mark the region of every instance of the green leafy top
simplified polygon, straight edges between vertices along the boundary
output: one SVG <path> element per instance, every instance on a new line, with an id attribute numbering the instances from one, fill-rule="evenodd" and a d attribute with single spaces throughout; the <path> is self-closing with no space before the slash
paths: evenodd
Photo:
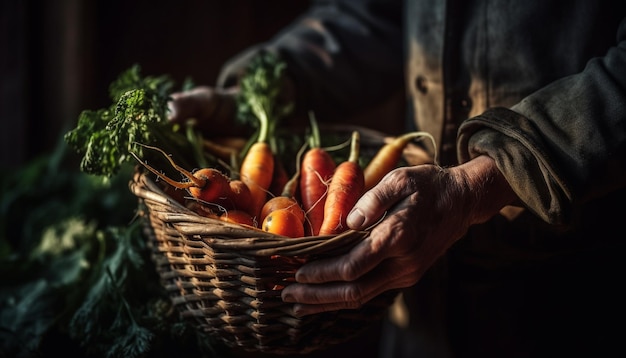
<path id="1" fill-rule="evenodd" d="M 80 167 L 84 172 L 109 178 L 118 173 L 123 164 L 132 160 L 131 151 L 143 158 L 151 155 L 143 152 L 143 147 L 137 143 L 155 145 L 176 157 L 181 164 L 192 165 L 183 161 L 193 157 L 194 153 L 193 145 L 180 128 L 167 120 L 167 102 L 173 86 L 173 80 L 167 76 L 151 77 L 153 76 L 141 77 L 139 65 L 134 65 L 119 76 L 109 87 L 109 93 L 112 103 L 109 107 L 96 110 L 84 110 L 80 115 L 76 127 L 64 135 L 64 139 L 72 149 L 82 156 Z"/>
<path id="2" fill-rule="evenodd" d="M 245 123 L 258 127 L 257 141 L 263 141 L 270 140 L 274 132 L 277 123 L 293 111 L 293 104 L 281 101 L 281 94 L 285 77 L 287 65 L 277 54 L 267 51 L 260 51 L 249 63 L 245 73 L 240 82 L 240 91 L 237 98 L 238 108 L 237 117 Z"/>

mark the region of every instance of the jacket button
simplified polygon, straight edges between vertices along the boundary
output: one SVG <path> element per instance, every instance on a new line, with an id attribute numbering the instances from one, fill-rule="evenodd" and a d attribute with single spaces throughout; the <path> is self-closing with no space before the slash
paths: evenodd
<path id="1" fill-rule="evenodd" d="M 417 76 L 415 80 L 415 86 L 418 91 L 423 94 L 426 94 L 427 92 L 427 82 L 426 78 L 420 75 L 421 76 Z"/>

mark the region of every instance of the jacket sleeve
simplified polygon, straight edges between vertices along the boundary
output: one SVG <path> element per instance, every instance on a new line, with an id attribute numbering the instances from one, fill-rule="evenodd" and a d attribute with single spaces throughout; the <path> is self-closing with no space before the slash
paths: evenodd
<path id="1" fill-rule="evenodd" d="M 261 49 L 277 52 L 287 61 L 290 78 L 294 80 L 297 107 L 313 110 L 324 116 L 341 116 L 362 108 L 387 97 L 403 86 L 402 13 L 401 1 L 361 0 L 314 1 L 308 11 L 268 42 L 248 49 L 225 64 L 218 79 L 217 86 L 234 85 L 251 57 Z"/>
<path id="2" fill-rule="evenodd" d="M 484 153 L 493 158 L 525 206 L 547 222 L 553 224 L 569 225 L 574 221 L 582 206 L 591 199 L 607 195 L 612 191 L 624 187 L 626 183 L 626 18 L 618 29 L 617 44 L 608 51 L 605 56 L 591 59 L 582 72 L 556 81 L 530 95 L 511 108 L 494 108 L 464 122 L 459 129 L 457 144 L 459 161 L 464 162 Z"/>

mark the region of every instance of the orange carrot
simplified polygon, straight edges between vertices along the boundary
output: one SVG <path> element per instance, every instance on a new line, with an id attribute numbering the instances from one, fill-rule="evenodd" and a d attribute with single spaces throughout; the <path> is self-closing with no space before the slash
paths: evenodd
<path id="1" fill-rule="evenodd" d="M 261 111 L 258 116 L 260 126 L 257 139 L 248 149 L 243 159 L 239 169 L 240 179 L 247 185 L 250 190 L 252 199 L 252 208 L 251 215 L 259 217 L 261 209 L 267 199 L 273 177 L 275 165 L 275 154 L 269 142 L 270 130 L 270 119 Z"/>
<path id="2" fill-rule="evenodd" d="M 342 232 L 347 229 L 346 220 L 348 214 L 362 194 L 364 187 L 364 179 L 363 170 L 359 164 L 359 155 L 360 139 L 359 132 L 355 131 L 352 134 L 351 150 L 349 158 L 337 166 L 330 182 L 324 207 L 324 219 L 321 227 L 319 231 L 319 235 L 334 235 Z"/>
<path id="3" fill-rule="evenodd" d="M 234 208 L 245 211 L 251 214 L 253 210 L 252 203 L 252 198 L 250 190 L 248 186 L 242 181 L 238 179 L 234 179 L 230 181 L 230 189 L 232 193 L 232 199 Z"/>
<path id="4" fill-rule="evenodd" d="M 292 237 L 292 238 L 304 236 L 304 227 L 303 223 L 298 216 L 288 209 L 284 208 L 275 210 L 268 215 L 264 220 L 261 227 L 263 231 L 274 233 L 283 236 Z"/>
<path id="5" fill-rule="evenodd" d="M 251 213 L 252 209 L 252 200 L 250 191 L 246 184 L 242 181 L 237 179 L 232 179 L 229 183 L 229 190 L 227 194 L 216 199 L 212 202 L 222 208 L 222 210 L 231 210 L 235 209 Z"/>
<path id="6" fill-rule="evenodd" d="M 311 113 L 311 125 L 312 133 L 310 139 L 310 148 L 305 154 L 301 163 L 301 170 L 299 186 L 300 190 L 301 205 L 306 214 L 307 221 L 306 226 L 307 235 L 318 235 L 324 216 L 324 205 L 328 188 L 328 184 L 336 167 L 335 161 L 325 149 L 321 148 L 319 131 L 314 118 Z"/>
<path id="7" fill-rule="evenodd" d="M 328 185 L 332 177 L 336 167 L 336 163 L 327 151 L 321 148 L 313 148 L 305 154 L 302 162 L 303 168 L 300 182 L 301 198 L 302 207 L 306 213 L 307 221 L 307 230 L 312 235 L 317 235 L 324 219 L 324 208 L 327 197 Z"/>
<path id="8" fill-rule="evenodd" d="M 207 202 L 211 202 L 219 199 L 220 198 L 229 196 L 230 192 L 229 182 L 230 178 L 215 168 L 203 168 L 194 172 L 191 176 L 197 179 L 190 179 L 195 184 L 189 188 L 189 192 L 193 197 Z"/>
<path id="9" fill-rule="evenodd" d="M 304 222 L 305 218 L 305 214 L 301 207 L 295 198 L 291 197 L 283 196 L 277 196 L 270 199 L 263 205 L 259 219 L 261 222 L 270 214 L 274 211 L 281 209 L 285 209 L 293 212 L 300 220 L 300 221 Z"/>
<path id="10" fill-rule="evenodd" d="M 408 144 L 408 143 L 417 138 L 427 136 L 434 140 L 431 135 L 426 132 L 417 131 L 419 132 L 410 132 L 396 138 L 382 146 L 364 169 L 365 187 L 365 191 L 369 190 L 375 186 L 383 177 L 397 166 L 405 148 Z"/>
<path id="11" fill-rule="evenodd" d="M 274 167 L 274 155 L 268 143 L 261 141 L 256 141 L 249 149 L 240 166 L 240 178 L 248 187 L 250 191 L 252 199 L 252 207 L 251 214 L 258 217 L 261 209 L 267 199 L 268 191 L 271 184 Z"/>
<path id="12" fill-rule="evenodd" d="M 261 208 L 267 199 L 270 186 L 273 178 L 275 163 L 275 155 L 269 143 L 269 118 L 265 115 L 258 117 L 260 126 L 257 139 L 247 150 L 239 168 L 240 179 L 247 185 L 250 191 L 252 200 L 251 213 L 255 218 L 259 216 Z"/>
<path id="13" fill-rule="evenodd" d="M 286 209 L 292 211 L 303 223 L 305 219 L 305 214 L 296 197 L 299 188 L 300 168 L 300 160 L 305 149 L 306 149 L 306 145 L 304 145 L 297 154 L 296 159 L 296 170 L 292 177 L 286 182 L 282 188 L 279 196 L 276 196 L 266 201 L 261 210 L 259 219 L 262 223 L 266 217 L 272 212 L 279 209 Z"/>
<path id="14" fill-rule="evenodd" d="M 238 104 L 243 104 L 237 113 L 239 117 L 255 117 L 258 122 L 257 140 L 248 148 L 247 152 L 242 152 L 244 157 L 239 168 L 240 179 L 248 185 L 252 195 L 254 206 L 253 216 L 259 216 L 261 208 L 267 199 L 273 175 L 275 164 L 275 149 L 272 145 L 278 121 L 292 112 L 293 108 L 292 103 L 285 104 L 279 99 L 284 78 L 286 65 L 281 59 L 268 52 L 262 52 L 252 59 L 240 80 L 239 85 Z"/>
<path id="15" fill-rule="evenodd" d="M 212 202 L 221 197 L 227 197 L 230 193 L 230 189 L 229 184 L 230 178 L 217 169 L 213 168 L 202 168 L 192 173 L 177 165 L 170 156 L 159 148 L 141 144 L 143 146 L 147 148 L 159 151 L 167 158 L 173 167 L 186 177 L 188 178 L 189 182 L 181 182 L 173 180 L 141 160 L 135 153 L 131 153 L 141 164 L 153 173 L 172 186 L 179 189 L 187 189 L 194 198 L 207 202 Z"/>
<path id="16" fill-rule="evenodd" d="M 228 222 L 233 223 L 255 227 L 254 218 L 248 213 L 242 210 L 232 209 L 233 210 L 228 210 L 218 217 L 220 220 Z"/>

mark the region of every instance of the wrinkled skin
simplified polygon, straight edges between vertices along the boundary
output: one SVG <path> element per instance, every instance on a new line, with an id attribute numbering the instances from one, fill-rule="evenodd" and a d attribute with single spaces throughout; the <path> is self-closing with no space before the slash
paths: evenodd
<path id="1" fill-rule="evenodd" d="M 357 308 L 386 290 L 408 287 L 416 283 L 441 255 L 463 236 L 470 225 L 484 221 L 495 214 L 504 205 L 514 200 L 514 194 L 495 166 L 493 160 L 487 157 L 479 157 L 456 168 L 442 169 L 434 165 L 422 165 L 397 169 L 388 175 L 375 187 L 363 195 L 348 218 L 348 225 L 355 229 L 363 229 L 375 224 L 369 237 L 348 253 L 340 257 L 316 261 L 304 265 L 296 274 L 297 283 L 289 286 L 282 291 L 283 301 L 299 303 L 294 306 L 295 314 L 301 316 L 331 310 Z M 375 223 L 384 214 L 384 220 Z"/>
<path id="2" fill-rule="evenodd" d="M 469 226 L 486 221 L 497 213 L 504 206 L 515 202 L 516 197 L 492 159 L 486 156 L 479 156 L 459 166 L 444 169 L 432 164 L 424 164 L 396 169 L 387 175 L 379 184 L 363 195 L 347 218 L 348 227 L 355 229 L 366 229 L 371 227 L 371 235 L 343 256 L 310 262 L 300 268 L 296 274 L 296 282 L 282 290 L 283 301 L 296 303 L 294 309 L 295 314 L 301 316 L 327 311 L 358 308 L 376 296 L 388 290 L 408 287 L 418 282 L 427 270 L 458 240 L 466 233 Z M 172 110 L 170 120 L 180 122 L 190 117 L 197 118 L 199 127 L 215 132 L 219 128 L 231 128 L 235 112 L 233 90 L 218 91 L 208 87 L 200 87 L 190 91 L 174 94 L 170 106 Z"/>

